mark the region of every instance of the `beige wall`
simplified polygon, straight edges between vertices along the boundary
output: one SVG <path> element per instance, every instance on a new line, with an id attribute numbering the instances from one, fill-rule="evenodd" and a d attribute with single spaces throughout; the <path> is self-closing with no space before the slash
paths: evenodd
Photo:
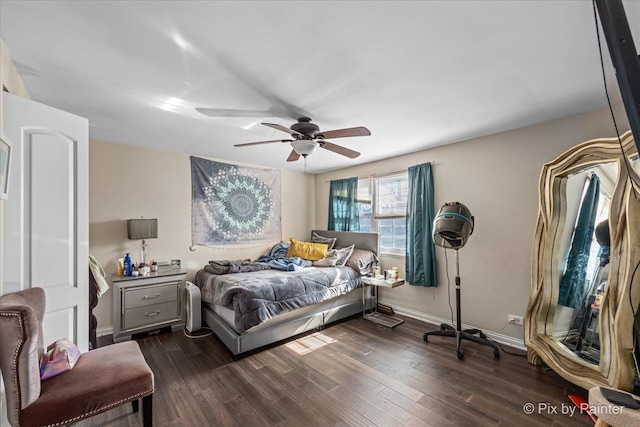
<path id="1" fill-rule="evenodd" d="M 459 251 L 462 288 L 462 323 L 479 327 L 489 331 L 498 331 L 505 326 L 508 314 L 524 315 L 529 297 L 532 241 L 537 216 L 538 200 L 538 180 L 542 165 L 577 143 L 594 138 L 615 135 L 608 110 L 599 110 L 584 114 L 529 127 L 423 151 L 368 164 L 317 175 L 315 179 L 317 228 L 327 227 L 329 180 L 355 176 L 359 177 L 405 170 L 410 166 L 432 161 L 435 187 L 435 210 L 447 201 L 459 201 L 467 205 L 475 217 L 475 230 L 467 245 Z M 439 286 L 435 289 L 407 285 L 381 292 L 381 299 L 399 312 L 427 320 L 437 321 L 451 318 L 447 297 L 444 249 L 437 248 Z M 452 283 L 452 304 L 455 312 L 455 259 L 453 251 L 449 251 L 449 270 Z M 523 337 L 523 326 L 509 325 L 501 333 L 520 341 Z M 382 257 L 382 268 L 397 266 L 404 271 L 404 257 Z"/>
<path id="2" fill-rule="evenodd" d="M 2 38 L 0 38 L 0 78 L 3 90 L 6 89 L 12 94 L 28 98 L 30 97 L 24 85 L 20 76 L 16 70 L 8 51 Z M 2 110 L 2 102 L 0 99 L 0 113 Z"/>
<path id="3" fill-rule="evenodd" d="M 162 261 L 180 258 L 183 268 L 188 271 L 187 279 L 192 279 L 196 271 L 212 259 L 238 259 L 255 258 L 266 251 L 276 242 L 214 248 L 199 246 L 195 252 L 190 252 L 191 240 L 191 192 L 190 161 L 188 155 L 134 147 L 91 140 L 90 145 L 90 252 L 103 265 L 109 276 L 116 272 L 116 260 L 129 251 L 134 257 L 140 251 L 140 241 L 127 240 L 126 220 L 132 218 L 158 218 L 159 238 L 148 240 L 147 257 Z M 314 197 L 313 176 L 297 172 L 283 171 L 281 172 L 282 216 L 282 238 L 306 238 L 314 222 Z M 98 333 L 109 333 L 112 326 L 112 295 L 110 291 L 100 299 L 94 313 L 98 320 Z"/>
<path id="4" fill-rule="evenodd" d="M 20 76 L 16 70 L 2 38 L 0 38 L 0 90 L 6 90 L 13 94 L 29 98 L 29 95 L 24 85 Z M 3 201 L 0 199 L 0 295 L 4 295 L 3 284 L 3 238 L 2 234 L 3 226 Z M 6 416 L 6 405 L 4 383 L 0 374 L 0 425 L 4 426 L 9 424 Z M 3 127 L 2 121 L 3 113 L 3 100 L 0 95 L 0 133 L 2 133 Z"/>
<path id="5" fill-rule="evenodd" d="M 0 90 L 9 92 L 16 95 L 28 98 L 30 97 L 24 85 L 20 76 L 17 72 L 14 66 L 8 51 L 6 49 L 3 38 L 0 38 Z M 3 270 L 2 266 L 3 252 L 2 234 L 3 206 L 3 201 L 0 199 L 0 295 L 4 295 L 3 288 Z M 3 113 L 3 99 L 0 95 L 0 133 L 2 133 L 3 127 L 2 121 Z"/>

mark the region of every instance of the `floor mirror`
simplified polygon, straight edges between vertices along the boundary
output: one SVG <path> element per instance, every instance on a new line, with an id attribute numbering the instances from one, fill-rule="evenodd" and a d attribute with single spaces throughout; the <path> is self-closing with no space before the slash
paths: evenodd
<path id="1" fill-rule="evenodd" d="M 620 138 L 600 139 L 584 142 L 568 150 L 556 159 L 544 165 L 540 176 L 539 209 L 533 247 L 531 294 L 525 318 L 525 339 L 529 362 L 536 365 L 545 364 L 565 379 L 586 389 L 599 384 L 632 391 L 636 365 L 633 355 L 634 314 L 640 303 L 640 273 L 636 274 L 640 260 L 640 162 L 631 133 L 627 132 Z"/>

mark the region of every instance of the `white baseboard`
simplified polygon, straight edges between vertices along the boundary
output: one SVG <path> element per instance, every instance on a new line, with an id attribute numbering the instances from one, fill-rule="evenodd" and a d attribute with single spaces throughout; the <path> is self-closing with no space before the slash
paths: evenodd
<path id="1" fill-rule="evenodd" d="M 395 313 L 426 322 L 430 324 L 439 325 L 443 323 L 451 323 L 451 319 L 446 319 L 420 312 L 410 309 L 396 306 L 392 306 Z M 524 341 L 516 338 L 495 332 L 483 330 L 486 335 L 497 342 L 521 350 L 526 350 L 524 343 Z M 463 329 L 473 329 L 478 327 L 472 325 L 462 324 Z M 381 299 L 379 303 L 388 304 Z"/>
<path id="2" fill-rule="evenodd" d="M 430 324 L 439 325 L 443 323 L 450 323 L 450 319 L 446 319 L 420 312 L 410 309 L 397 306 L 393 306 L 394 311 L 401 315 L 416 319 Z M 492 331 L 483 331 L 492 339 L 502 344 L 507 345 L 522 350 L 526 350 L 526 348 L 523 341 L 519 339 Z M 113 327 L 106 327 L 104 328 L 98 328 L 96 332 L 97 336 L 99 337 L 113 334 Z M 463 329 L 467 329 L 478 328 L 471 325 L 463 324 Z M 382 299 L 380 299 L 379 303 L 390 304 Z"/>
<path id="3" fill-rule="evenodd" d="M 101 337 L 107 335 L 112 335 L 113 333 L 113 328 L 111 327 L 107 327 L 105 328 L 98 328 L 96 331 L 96 333 L 97 337 Z"/>

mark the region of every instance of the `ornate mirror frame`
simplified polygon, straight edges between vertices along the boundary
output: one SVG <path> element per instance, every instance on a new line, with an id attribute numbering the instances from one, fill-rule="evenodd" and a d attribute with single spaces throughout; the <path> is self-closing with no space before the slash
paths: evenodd
<path id="1" fill-rule="evenodd" d="M 540 203 L 532 256 L 532 276 L 530 298 L 525 318 L 525 342 L 530 363 L 536 365 L 544 363 L 565 379 L 586 389 L 596 386 L 607 386 L 632 391 L 635 372 L 632 356 L 633 346 L 633 319 L 629 292 L 636 308 L 640 297 L 640 274 L 633 276 L 634 270 L 640 261 L 640 178 L 638 170 L 631 170 L 631 180 L 624 163 L 618 138 L 608 138 L 588 141 L 571 148 L 554 160 L 545 164 L 542 169 L 539 186 L 539 197 Z M 567 206 L 564 191 L 568 177 L 584 169 L 605 162 L 618 162 L 618 177 L 612 197 L 609 217 L 611 242 L 610 269 L 607 289 L 601 305 L 599 318 L 600 344 L 600 360 L 598 365 L 592 364 L 579 357 L 553 337 L 552 325 L 559 294 L 559 285 L 562 273 L 558 271 L 558 257 L 559 237 L 564 226 Z M 627 132 L 621 137 L 625 155 L 629 159 L 636 155 L 636 148 L 631 133 Z"/>

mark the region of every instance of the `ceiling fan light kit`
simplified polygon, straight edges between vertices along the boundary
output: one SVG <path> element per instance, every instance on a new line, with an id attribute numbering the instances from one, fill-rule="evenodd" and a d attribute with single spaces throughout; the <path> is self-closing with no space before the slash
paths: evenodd
<path id="1" fill-rule="evenodd" d="M 316 150 L 319 145 L 317 142 L 310 140 L 299 140 L 291 142 L 292 149 L 301 156 L 305 157 L 311 154 Z"/>
<path id="2" fill-rule="evenodd" d="M 354 158 L 359 157 L 360 153 L 345 147 L 334 144 L 324 138 L 338 138 L 360 136 L 368 136 L 372 134 L 366 127 L 357 127 L 321 132 L 319 128 L 316 124 L 312 123 L 310 118 L 306 117 L 299 117 L 298 122 L 288 128 L 278 124 L 268 123 L 262 123 L 262 125 L 290 134 L 293 139 L 285 140 L 274 140 L 237 144 L 233 145 L 237 147 L 250 146 L 255 145 L 279 142 L 290 142 L 293 149 L 287 160 L 289 162 L 298 160 L 300 156 L 305 158 L 316 151 L 318 147 L 325 149 L 350 158 Z"/>

